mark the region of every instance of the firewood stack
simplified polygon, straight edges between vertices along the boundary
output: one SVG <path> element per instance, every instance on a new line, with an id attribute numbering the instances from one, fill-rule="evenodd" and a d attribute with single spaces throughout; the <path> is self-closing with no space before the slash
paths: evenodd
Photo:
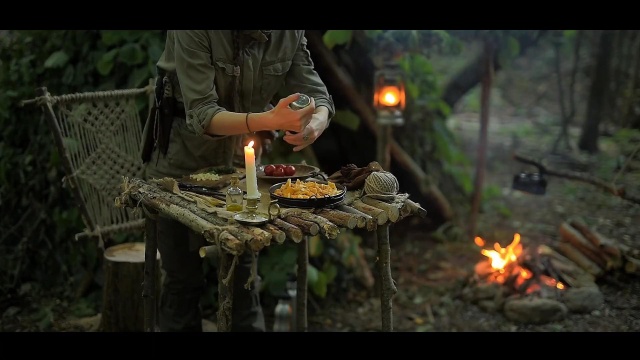
<path id="1" fill-rule="evenodd" d="M 556 247 L 556 250 L 596 279 L 612 271 L 623 271 L 628 274 L 636 275 L 640 275 L 640 249 L 635 249 L 613 239 L 606 237 L 588 226 L 583 220 L 577 219 L 572 219 L 562 223 L 559 227 L 560 240 Z"/>

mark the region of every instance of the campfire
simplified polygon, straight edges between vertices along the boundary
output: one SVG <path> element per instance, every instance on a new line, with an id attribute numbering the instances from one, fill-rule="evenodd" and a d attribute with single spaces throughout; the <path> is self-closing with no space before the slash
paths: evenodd
<path id="1" fill-rule="evenodd" d="M 504 248 L 497 242 L 493 244 L 493 249 L 484 249 L 486 242 L 480 237 L 476 237 L 474 241 L 476 245 L 483 248 L 480 253 L 488 258 L 478 263 L 475 268 L 475 273 L 481 278 L 488 282 L 494 282 L 508 286 L 516 293 L 529 294 L 540 292 L 544 289 L 556 289 L 560 290 L 565 289 L 565 285 L 560 281 L 552 277 L 551 274 L 543 274 L 544 269 L 539 266 L 532 266 L 532 258 L 536 256 L 535 252 L 530 254 L 523 255 L 523 246 L 521 242 L 521 237 L 519 233 L 515 233 L 512 242 Z"/>
<path id="2" fill-rule="evenodd" d="M 559 228 L 559 242 L 553 246 L 545 244 L 524 246 L 520 233 L 514 233 L 512 241 L 504 247 L 497 241 L 491 245 L 480 236 L 475 237 L 474 242 L 480 249 L 480 254 L 484 256 L 476 265 L 470 283 L 463 293 L 464 297 L 487 311 L 503 311 L 506 317 L 516 322 L 533 323 L 542 323 L 564 319 L 570 312 L 584 313 L 596 310 L 602 305 L 604 300 L 596 282 L 609 272 L 621 270 L 630 274 L 640 275 L 640 251 L 605 237 L 579 220 L 570 220 L 561 224 Z"/>

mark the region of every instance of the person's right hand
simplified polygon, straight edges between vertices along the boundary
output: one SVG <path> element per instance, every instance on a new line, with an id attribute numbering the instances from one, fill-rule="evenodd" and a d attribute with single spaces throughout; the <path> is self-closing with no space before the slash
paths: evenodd
<path id="1" fill-rule="evenodd" d="M 299 110 L 293 110 L 288 106 L 290 104 L 298 99 L 300 95 L 299 93 L 295 93 L 280 100 L 276 106 L 271 111 L 276 126 L 278 130 L 283 130 L 295 132 L 301 132 L 309 123 L 315 110 L 315 103 L 312 97 L 311 102 L 309 106 Z"/>

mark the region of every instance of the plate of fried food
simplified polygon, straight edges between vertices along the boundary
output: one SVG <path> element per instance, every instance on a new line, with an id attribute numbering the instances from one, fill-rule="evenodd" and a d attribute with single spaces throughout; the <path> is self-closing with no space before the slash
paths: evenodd
<path id="1" fill-rule="evenodd" d="M 286 182 L 282 182 L 272 185 L 269 190 L 270 195 L 272 200 L 276 200 L 279 205 L 284 206 L 302 208 L 318 208 L 334 206 L 343 202 L 346 194 L 346 190 L 343 186 L 330 181 L 316 181 L 308 180 L 304 181 L 299 179 L 293 181 L 289 178 Z"/>

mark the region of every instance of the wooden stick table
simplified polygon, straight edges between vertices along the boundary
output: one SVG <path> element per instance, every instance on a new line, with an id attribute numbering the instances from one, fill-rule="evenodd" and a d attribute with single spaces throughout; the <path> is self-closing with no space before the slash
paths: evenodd
<path id="1" fill-rule="evenodd" d="M 296 242 L 298 251 L 297 269 L 296 331 L 307 331 L 307 289 L 308 237 L 320 234 L 329 239 L 335 239 L 342 229 L 363 229 L 376 232 L 378 251 L 377 267 L 381 277 L 381 303 L 382 331 L 393 331 L 392 299 L 397 290 L 391 275 L 390 256 L 389 225 L 413 215 L 426 217 L 426 211 L 416 203 L 410 200 L 407 194 L 398 194 L 390 201 L 382 201 L 361 195 L 361 191 L 348 191 L 343 203 L 332 208 L 316 209 L 281 208 L 277 215 L 269 217 L 269 222 L 259 226 L 245 226 L 233 220 L 233 213 L 203 203 L 187 196 L 177 188 L 176 181 L 165 179 L 164 183 L 133 178 L 125 178 L 122 184 L 122 194 L 116 200 L 116 206 L 144 209 L 146 215 L 145 248 L 145 266 L 143 290 L 145 319 L 145 331 L 155 331 L 156 317 L 156 281 L 155 266 L 157 243 L 155 227 L 157 216 L 163 216 L 179 221 L 203 236 L 212 245 L 201 249 L 202 257 L 214 249 L 219 257 L 218 276 L 219 309 L 218 314 L 218 332 L 231 331 L 231 315 L 233 270 L 234 258 L 246 251 L 260 252 L 263 248 L 288 241 Z M 268 214 L 270 199 L 268 189 L 271 184 L 260 181 L 259 187 L 262 197 L 257 212 Z"/>

